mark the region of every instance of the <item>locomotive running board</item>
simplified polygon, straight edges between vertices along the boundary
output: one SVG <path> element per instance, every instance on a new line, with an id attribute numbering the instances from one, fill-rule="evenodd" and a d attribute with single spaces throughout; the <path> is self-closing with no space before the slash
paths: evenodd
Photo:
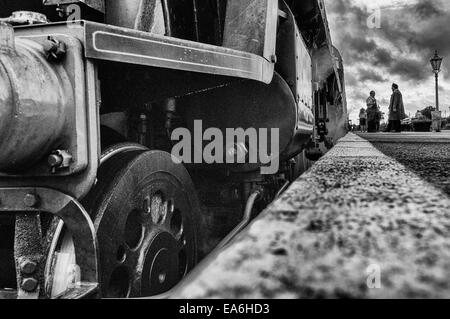
<path id="1" fill-rule="evenodd" d="M 85 43 L 86 57 L 96 59 L 120 62 L 201 73 L 235 77 L 255 80 L 269 84 L 272 79 L 275 65 L 262 57 L 254 54 L 222 47 L 139 31 L 86 21 L 84 25 L 85 29 Z"/>
<path id="2" fill-rule="evenodd" d="M 118 62 L 199 73 L 255 80 L 263 83 L 270 84 L 274 73 L 274 63 L 259 55 L 233 49 L 176 38 L 104 24 L 81 20 L 65 23 L 61 22 L 37 25 L 15 27 L 16 35 L 20 37 L 30 38 L 46 34 L 54 36 L 70 34 L 83 42 L 85 49 L 85 57 L 91 59 Z"/>

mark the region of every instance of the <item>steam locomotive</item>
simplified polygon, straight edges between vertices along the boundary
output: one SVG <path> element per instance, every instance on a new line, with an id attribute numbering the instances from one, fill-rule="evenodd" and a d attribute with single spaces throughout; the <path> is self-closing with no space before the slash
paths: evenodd
<path id="1" fill-rule="evenodd" d="M 343 64 L 339 53 L 331 43 L 324 4 L 322 0 L 29 0 L 0 0 L 0 179 L 0 298 L 66 298 L 155 296 L 170 290 L 212 249 L 223 246 L 315 160 L 345 133 L 347 121 Z M 262 149 L 277 165 L 275 171 L 264 174 L 265 163 L 259 155 Z M 192 140 L 173 139 L 181 132 L 190 135 Z M 223 140 L 231 128 L 235 134 L 231 142 Z M 215 142 L 208 158 L 204 157 L 209 142 Z M 253 139 L 254 135 L 264 131 L 269 132 L 265 138 Z M 185 148 L 174 156 L 173 150 L 182 142 Z"/>

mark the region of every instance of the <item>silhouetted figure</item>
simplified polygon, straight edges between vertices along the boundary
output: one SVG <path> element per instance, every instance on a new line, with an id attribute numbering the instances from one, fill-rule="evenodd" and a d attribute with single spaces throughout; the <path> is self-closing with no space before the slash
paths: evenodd
<path id="1" fill-rule="evenodd" d="M 368 131 L 369 133 L 373 133 L 377 131 L 377 123 L 379 110 L 378 109 L 378 105 L 377 101 L 375 97 L 375 91 L 371 91 L 370 94 L 369 98 L 367 100 L 367 111 Z"/>
<path id="2" fill-rule="evenodd" d="M 367 130 L 367 113 L 365 109 L 363 108 L 362 107 L 359 114 L 360 130 L 362 132 L 366 132 Z"/>
<path id="3" fill-rule="evenodd" d="M 377 113 L 376 128 L 376 132 L 379 132 L 380 131 L 380 127 L 381 123 L 382 113 L 380 109 L 380 107 L 378 104 L 377 109 Z"/>
<path id="4" fill-rule="evenodd" d="M 393 93 L 391 97 L 389 109 L 389 122 L 387 130 L 389 133 L 393 130 L 396 132 L 401 132 L 401 121 L 405 116 L 404 106 L 403 102 L 402 95 L 397 84 L 392 84 L 392 89 Z"/>

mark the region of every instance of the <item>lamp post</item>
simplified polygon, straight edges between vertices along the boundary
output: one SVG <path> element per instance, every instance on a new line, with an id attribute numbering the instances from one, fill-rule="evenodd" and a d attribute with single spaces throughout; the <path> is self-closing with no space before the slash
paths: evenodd
<path id="1" fill-rule="evenodd" d="M 435 86 L 436 94 L 435 92 L 436 102 L 436 112 L 433 117 L 432 115 L 433 125 L 434 129 L 438 132 L 440 132 L 441 122 L 441 118 L 439 110 L 439 88 L 438 84 L 439 80 L 439 74 L 443 58 L 439 56 L 437 51 L 436 49 L 435 54 L 431 59 L 430 61 L 432 68 L 432 69 L 435 74 Z"/>
<path id="2" fill-rule="evenodd" d="M 439 104 L 438 85 L 438 77 L 440 70 L 443 58 L 439 56 L 437 51 L 436 49 L 435 54 L 431 59 L 430 62 L 432 66 L 433 72 L 435 73 L 436 91 L 436 110 L 439 111 Z"/>

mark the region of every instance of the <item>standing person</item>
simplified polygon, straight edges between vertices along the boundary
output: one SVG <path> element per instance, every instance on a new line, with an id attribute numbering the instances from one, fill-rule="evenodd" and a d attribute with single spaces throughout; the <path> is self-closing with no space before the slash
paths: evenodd
<path id="1" fill-rule="evenodd" d="M 391 97 L 389 109 L 389 122 L 387 131 L 395 130 L 397 133 L 401 132 L 401 121 L 405 116 L 404 106 L 403 102 L 402 95 L 397 84 L 393 83 L 392 88 L 393 93 Z"/>
<path id="2" fill-rule="evenodd" d="M 380 132 L 380 128 L 381 122 L 382 114 L 379 104 L 377 107 L 376 127 L 376 132 Z"/>
<path id="3" fill-rule="evenodd" d="M 367 124 L 367 113 L 365 109 L 366 108 L 361 108 L 359 115 L 360 127 L 361 132 L 366 132 L 367 130 L 366 126 Z"/>
<path id="4" fill-rule="evenodd" d="M 376 132 L 376 127 L 378 112 L 378 104 L 376 99 L 375 96 L 376 95 L 375 91 L 371 91 L 369 96 L 366 102 L 367 102 L 367 115 L 368 133 L 372 133 Z"/>

